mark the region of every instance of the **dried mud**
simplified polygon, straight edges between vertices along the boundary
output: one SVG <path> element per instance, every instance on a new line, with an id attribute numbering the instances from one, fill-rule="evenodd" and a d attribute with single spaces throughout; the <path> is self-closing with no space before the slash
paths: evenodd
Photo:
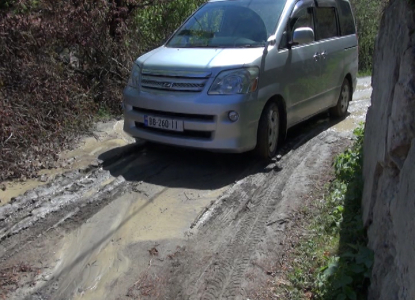
<path id="1" fill-rule="evenodd" d="M 0 296 L 10 299 L 244 299 L 276 269 L 274 263 L 283 253 L 286 234 L 295 215 L 304 206 L 304 199 L 313 195 L 313 190 L 327 180 L 333 156 L 349 145 L 352 137 L 351 131 L 364 117 L 370 101 L 370 81 L 359 81 L 359 86 L 349 110 L 351 114 L 341 122 L 331 121 L 324 113 L 290 130 L 288 139 L 280 150 L 281 160 L 264 163 L 250 154 L 229 155 L 147 144 L 133 144 L 122 133 L 117 122 L 104 126 L 98 138 L 88 140 L 74 150 L 60 156 L 72 161 L 70 169 L 57 169 L 47 182 L 28 190 L 0 208 L 0 288 Z"/>

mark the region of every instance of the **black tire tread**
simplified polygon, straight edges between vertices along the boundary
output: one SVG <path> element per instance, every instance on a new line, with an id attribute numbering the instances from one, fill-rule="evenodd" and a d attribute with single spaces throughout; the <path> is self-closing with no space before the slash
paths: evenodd
<path id="1" fill-rule="evenodd" d="M 348 79 L 346 78 L 345 78 L 342 84 L 340 92 L 336 106 L 333 107 L 329 109 L 329 113 L 332 118 L 341 118 L 346 116 L 347 114 L 347 108 L 344 114 L 341 110 L 341 98 L 344 85 L 347 84 L 349 87 L 349 104 L 351 100 L 351 98 L 350 100 L 352 94 L 351 85 Z"/>
<path id="2" fill-rule="evenodd" d="M 255 151 L 257 156 L 264 159 L 270 159 L 275 156 L 278 145 L 278 139 L 277 142 L 277 146 L 274 151 L 270 154 L 268 143 L 268 125 L 267 114 L 269 110 L 275 107 L 278 113 L 278 119 L 280 120 L 279 116 L 279 112 L 278 105 L 274 102 L 269 102 L 266 106 L 262 112 L 259 123 L 258 127 L 257 140 L 257 145 Z M 277 140 L 279 135 L 277 134 Z"/>

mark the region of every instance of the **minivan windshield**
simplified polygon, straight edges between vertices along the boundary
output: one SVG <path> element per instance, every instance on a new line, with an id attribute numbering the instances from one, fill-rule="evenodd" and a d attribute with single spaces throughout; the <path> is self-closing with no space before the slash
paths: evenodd
<path id="1" fill-rule="evenodd" d="M 211 47 L 220 48 L 253 47 L 263 47 L 269 36 L 273 34 L 275 30 L 281 14 L 287 0 L 232 0 L 228 1 L 218 1 L 206 3 L 187 20 L 172 37 L 166 45 L 167 47 L 184 48 L 207 48 Z"/>

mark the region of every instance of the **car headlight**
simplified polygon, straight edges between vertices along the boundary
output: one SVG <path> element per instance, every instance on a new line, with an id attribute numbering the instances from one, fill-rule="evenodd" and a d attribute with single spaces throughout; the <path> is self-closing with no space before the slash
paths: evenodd
<path id="1" fill-rule="evenodd" d="M 140 70 L 139 66 L 135 63 L 134 62 L 132 69 L 128 83 L 128 85 L 132 87 L 137 88 L 139 87 L 140 74 Z"/>
<path id="2" fill-rule="evenodd" d="M 253 92 L 257 89 L 258 83 L 259 69 L 256 67 L 252 67 L 250 68 L 246 68 L 224 71 L 221 72 L 216 78 L 209 90 L 208 94 L 222 94 L 226 95 L 233 94 L 244 94 L 248 93 Z"/>

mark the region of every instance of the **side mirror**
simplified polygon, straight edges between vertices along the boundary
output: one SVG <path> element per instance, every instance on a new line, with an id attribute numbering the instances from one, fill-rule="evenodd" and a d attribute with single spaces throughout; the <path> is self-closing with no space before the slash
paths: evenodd
<path id="1" fill-rule="evenodd" d="M 314 41 L 314 30 L 309 27 L 299 27 L 293 32 L 293 36 L 291 44 L 291 46 L 301 44 L 306 44 L 310 43 Z"/>

